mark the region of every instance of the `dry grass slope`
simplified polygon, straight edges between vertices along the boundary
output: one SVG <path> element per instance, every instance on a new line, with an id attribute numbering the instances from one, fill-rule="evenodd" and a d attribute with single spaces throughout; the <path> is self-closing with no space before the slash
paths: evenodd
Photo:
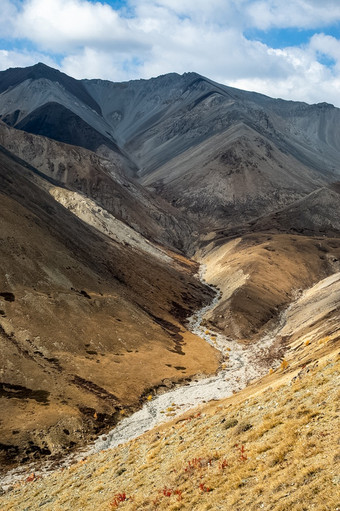
<path id="1" fill-rule="evenodd" d="M 182 510 L 242 510 L 308 511 L 314 509 L 320 511 L 338 510 L 340 506 L 339 489 L 340 478 L 339 419 L 339 381 L 340 361 L 337 332 L 325 339 L 314 340 L 301 346 L 299 356 L 294 352 L 281 367 L 240 393 L 218 403 L 211 403 L 120 447 L 97 454 L 63 471 L 57 472 L 43 479 L 30 481 L 33 477 L 0 498 L 1 510 L 32 511 L 38 509 L 53 511 L 71 510 Z M 307 364 L 301 362 L 310 352 L 311 356 Z"/>
<path id="2" fill-rule="evenodd" d="M 326 277 L 340 271 L 340 238 L 313 237 L 283 234 L 250 234 L 231 240 L 226 239 L 222 234 L 220 238 L 218 233 L 210 234 L 215 238 L 206 240 L 206 246 L 199 251 L 196 257 L 207 265 L 206 280 L 222 289 L 223 296 L 218 305 L 206 318 L 210 327 L 222 331 L 225 335 L 235 338 L 249 340 L 261 338 L 276 325 L 283 310 L 297 298 L 297 290 L 306 290 Z"/>

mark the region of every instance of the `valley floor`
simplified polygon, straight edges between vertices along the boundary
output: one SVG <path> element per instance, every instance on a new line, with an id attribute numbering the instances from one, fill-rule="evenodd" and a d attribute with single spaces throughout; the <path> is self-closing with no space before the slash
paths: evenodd
<path id="1" fill-rule="evenodd" d="M 27 474 L 26 480 L 15 485 L 10 492 L 0 497 L 0 507 L 5 511 L 34 511 L 39 508 L 47 511 L 76 510 L 181 510 L 251 510 L 335 511 L 340 508 L 339 489 L 340 457 L 338 432 L 339 428 L 339 385 L 340 381 L 339 328 L 335 316 L 322 323 L 328 327 L 329 335 L 315 331 L 307 338 L 294 339 L 281 365 L 270 369 L 268 374 L 245 389 L 222 401 L 213 401 L 172 420 L 129 442 L 90 456 L 73 465 L 43 477 Z M 334 276 L 307 292 L 300 300 L 305 301 L 318 292 L 327 290 L 339 280 Z M 289 310 L 293 319 L 298 303 Z"/>
<path id="2" fill-rule="evenodd" d="M 238 394 L 223 401 L 204 406 L 115 449 L 104 451 L 45 478 L 34 480 L 34 475 L 0 499 L 1 510 L 32 511 L 38 509 L 53 511 L 94 509 L 151 510 L 155 509 L 178 510 L 259 510 L 338 510 L 340 503 L 338 494 L 340 454 L 338 446 L 339 416 L 339 381 L 340 359 L 330 344 L 320 361 L 311 363 L 299 369 L 281 368 Z"/>

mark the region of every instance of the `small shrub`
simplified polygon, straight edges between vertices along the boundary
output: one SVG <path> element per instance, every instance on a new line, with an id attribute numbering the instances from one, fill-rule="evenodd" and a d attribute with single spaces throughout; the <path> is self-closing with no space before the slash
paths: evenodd
<path id="1" fill-rule="evenodd" d="M 212 491 L 212 489 L 204 485 L 204 483 L 200 483 L 199 488 L 202 492 L 208 492 Z"/>
<path id="2" fill-rule="evenodd" d="M 35 473 L 33 473 L 29 475 L 25 480 L 25 482 L 31 482 L 35 481 L 42 478 L 40 477 L 42 476 L 36 476 Z"/>
<path id="3" fill-rule="evenodd" d="M 193 458 L 193 459 L 187 462 L 187 465 L 185 469 L 185 472 L 189 472 L 194 470 L 197 469 L 202 468 L 202 458 Z"/>
<path id="4" fill-rule="evenodd" d="M 224 427 L 225 429 L 229 429 L 236 426 L 238 424 L 238 420 L 236 419 L 231 419 L 229 420 L 224 423 Z"/>
<path id="5" fill-rule="evenodd" d="M 164 487 L 162 491 L 163 495 L 167 497 L 169 497 L 173 494 L 173 490 L 169 488 L 165 487 Z"/>
<path id="6" fill-rule="evenodd" d="M 219 469 L 223 471 L 223 470 L 229 466 L 228 462 L 226 461 L 228 460 L 223 459 L 225 460 L 222 460 L 219 464 Z"/>
<path id="7" fill-rule="evenodd" d="M 159 490 L 159 493 L 165 497 L 167 497 L 176 496 L 178 501 L 181 501 L 182 499 L 182 491 L 178 489 L 175 489 L 169 488 L 165 486 L 162 490 Z M 160 497 L 157 497 L 155 501 L 153 501 L 154 505 L 158 505 L 160 501 Z"/>
<path id="8" fill-rule="evenodd" d="M 187 462 L 187 465 L 184 470 L 186 472 L 192 472 L 195 470 L 204 468 L 212 465 L 213 460 L 212 458 L 208 458 L 204 459 L 205 458 L 193 458 L 193 459 Z"/>
<path id="9" fill-rule="evenodd" d="M 241 445 L 241 447 L 239 447 L 239 444 L 235 444 L 235 448 L 239 449 L 240 455 L 239 457 L 240 461 L 246 461 L 247 459 L 247 455 L 245 453 L 246 450 L 244 445 Z"/>
<path id="10" fill-rule="evenodd" d="M 177 488 L 174 492 L 174 493 L 177 497 L 177 500 L 180 501 L 182 500 L 182 491 L 178 489 Z"/>
<path id="11" fill-rule="evenodd" d="M 236 429 L 235 433 L 238 434 L 245 432 L 249 430 L 253 427 L 252 424 L 248 423 L 240 423 Z"/>
<path id="12" fill-rule="evenodd" d="M 327 336 L 323 338 L 318 341 L 319 346 L 321 344 L 327 343 L 330 339 L 330 338 L 331 337 Z"/>
<path id="13" fill-rule="evenodd" d="M 125 491 L 124 493 L 119 493 L 115 495 L 110 503 L 111 510 L 112 509 L 117 509 L 120 503 L 126 501 L 127 499 Z"/>
<path id="14" fill-rule="evenodd" d="M 287 361 L 284 359 L 281 363 L 280 367 L 283 372 L 288 366 L 289 365 Z"/>

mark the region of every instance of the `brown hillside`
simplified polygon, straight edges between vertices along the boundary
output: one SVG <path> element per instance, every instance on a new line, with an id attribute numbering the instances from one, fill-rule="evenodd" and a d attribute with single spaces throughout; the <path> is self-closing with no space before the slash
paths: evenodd
<path id="1" fill-rule="evenodd" d="M 203 287 L 193 275 L 197 269 L 194 263 L 169 252 L 160 257 L 139 250 L 113 240 L 84 223 L 55 201 L 53 197 L 32 182 L 30 172 L 7 155 L 0 153 L 1 227 L 0 335 L 2 344 L 1 357 L 1 450 L 2 462 L 27 461 L 50 453 L 55 454 L 81 444 L 92 435 L 116 423 L 122 409 L 132 410 L 139 406 L 140 398 L 148 389 L 188 378 L 198 373 L 213 373 L 218 366 L 218 353 L 202 340 L 188 333 L 182 324 L 183 319 L 204 300 L 210 300 L 211 290 Z"/>
<path id="2" fill-rule="evenodd" d="M 197 253 L 197 258 L 207 265 L 206 280 L 218 286 L 224 294 L 218 305 L 207 318 L 209 324 L 233 338 L 244 340 L 257 339 L 273 328 L 278 323 L 282 311 L 305 289 L 340 269 L 340 238 L 295 236 L 284 234 L 260 234 L 251 234 L 229 241 L 222 236 L 212 235 L 206 246 Z"/>
<path id="3" fill-rule="evenodd" d="M 39 509 L 50 511 L 95 509 L 99 511 L 120 510 L 205 510 L 229 509 L 235 511 L 251 510 L 300 511 L 336 511 L 339 507 L 339 473 L 340 453 L 338 448 L 339 414 L 339 326 L 330 337 L 314 337 L 301 345 L 298 351 L 291 349 L 284 364 L 271 374 L 229 399 L 200 408 L 123 446 L 94 455 L 67 469 L 35 481 L 33 475 L 0 499 L 2 509 L 19 511 Z"/>

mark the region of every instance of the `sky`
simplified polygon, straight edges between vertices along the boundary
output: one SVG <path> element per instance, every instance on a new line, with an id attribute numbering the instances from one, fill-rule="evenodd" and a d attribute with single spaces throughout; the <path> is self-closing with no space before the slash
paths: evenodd
<path id="1" fill-rule="evenodd" d="M 43 62 L 76 78 L 97 78 L 119 81 L 152 77 L 171 72 L 183 73 L 193 71 L 224 84 L 277 97 L 314 103 L 326 101 L 340 107 L 340 0 L 124 0 L 0 0 L 0 69 L 23 67 Z"/>

